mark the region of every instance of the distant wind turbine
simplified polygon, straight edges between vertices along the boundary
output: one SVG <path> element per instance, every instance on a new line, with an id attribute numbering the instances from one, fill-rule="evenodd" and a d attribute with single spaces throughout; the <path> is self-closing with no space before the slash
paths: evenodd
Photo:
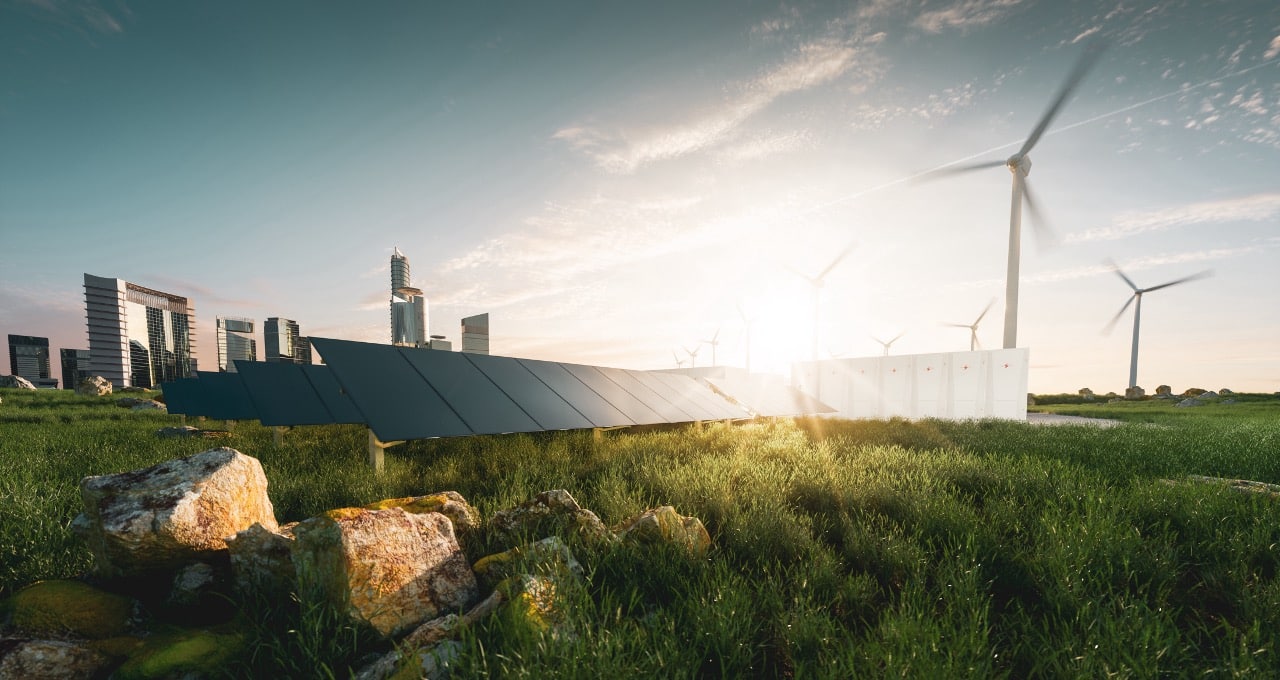
<path id="1" fill-rule="evenodd" d="M 699 345 L 695 344 L 694 348 L 691 350 L 687 348 L 683 348 L 685 352 L 689 355 L 690 367 L 695 369 L 696 365 L 696 357 L 700 349 Z"/>
<path id="2" fill-rule="evenodd" d="M 1086 48 L 1051 103 L 1019 150 L 1006 160 L 996 160 L 945 168 L 930 174 L 936 176 L 946 174 L 953 174 L 1005 165 L 1013 175 L 1006 285 L 1003 345 L 1006 349 L 1016 348 L 1021 220 L 1021 208 L 1025 202 L 1041 242 L 1052 243 L 1053 237 L 1034 202 L 1026 179 L 1032 164 L 1027 154 L 1032 150 L 1071 94 L 1096 62 L 1104 48 L 1104 42 L 1093 42 Z"/>
<path id="3" fill-rule="evenodd" d="M 677 369 L 682 368 L 685 362 L 684 360 L 680 359 L 677 353 L 673 349 L 672 354 L 676 364 Z"/>
<path id="4" fill-rule="evenodd" d="M 994 297 L 975 320 L 972 324 L 952 323 L 947 323 L 946 326 L 965 328 L 971 329 L 971 337 L 970 352 L 981 347 L 976 331 L 978 326 L 995 302 Z"/>
<path id="5" fill-rule="evenodd" d="M 716 349 L 719 343 L 718 341 L 718 337 L 720 330 L 718 327 L 713 335 L 712 339 L 700 341 L 703 344 L 710 345 L 712 352 L 712 367 L 717 366 L 716 357 Z"/>
<path id="6" fill-rule="evenodd" d="M 817 361 L 819 353 L 819 340 L 820 292 L 824 285 L 825 276 L 831 272 L 851 251 L 855 244 L 851 241 L 822 271 L 815 276 L 811 277 L 792 268 L 791 271 L 807 281 L 812 287 L 813 324 L 812 339 L 812 360 Z"/>
<path id="7" fill-rule="evenodd" d="M 1166 283 L 1142 289 L 1138 288 L 1130 278 L 1126 276 L 1114 262 L 1108 262 L 1113 271 L 1132 289 L 1133 294 L 1105 327 L 1104 332 L 1109 333 L 1128 308 L 1136 301 L 1135 307 L 1129 380 L 1129 387 L 1136 387 L 1141 304 L 1143 294 L 1175 285 L 1204 278 L 1211 275 L 1211 271 L 1204 271 Z"/>
<path id="8" fill-rule="evenodd" d="M 889 352 L 890 346 L 905 334 L 905 330 L 887 342 L 873 336 L 872 339 L 883 346 L 884 350 L 884 356 L 888 356 Z"/>

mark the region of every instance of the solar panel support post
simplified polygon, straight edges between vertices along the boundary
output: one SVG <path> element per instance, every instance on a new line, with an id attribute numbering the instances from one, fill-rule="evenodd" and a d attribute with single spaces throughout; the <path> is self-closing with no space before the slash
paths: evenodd
<path id="1" fill-rule="evenodd" d="M 603 432 L 623 429 L 628 426 L 614 426 L 612 427 L 597 427 L 593 428 L 593 440 L 597 443 L 603 442 Z"/>
<path id="2" fill-rule="evenodd" d="M 370 467 L 374 469 L 375 473 L 381 473 L 384 467 L 384 449 L 404 443 L 404 441 L 383 442 L 377 438 L 372 429 L 368 429 L 368 458 Z"/>
<path id="3" fill-rule="evenodd" d="M 283 436 L 285 432 L 291 428 L 284 426 L 276 426 L 272 428 L 273 430 L 273 444 L 275 448 L 281 448 L 283 444 Z"/>

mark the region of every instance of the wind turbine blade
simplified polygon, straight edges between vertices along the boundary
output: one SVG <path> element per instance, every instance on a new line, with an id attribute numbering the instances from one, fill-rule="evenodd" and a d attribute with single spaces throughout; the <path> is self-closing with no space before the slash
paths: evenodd
<path id="1" fill-rule="evenodd" d="M 1130 278 L 1125 275 L 1114 261 L 1108 258 L 1107 260 L 1104 260 L 1104 264 L 1108 265 L 1115 273 L 1123 279 L 1126 283 L 1135 293 L 1139 291 L 1139 288 L 1134 284 Z"/>
<path id="2" fill-rule="evenodd" d="M 1128 300 L 1119 311 L 1108 323 L 1104 328 L 1103 333 L 1108 334 L 1112 331 L 1115 325 L 1137 298 L 1137 294 L 1135 292 Z"/>
<path id="3" fill-rule="evenodd" d="M 749 323 L 749 319 L 747 317 L 740 304 L 734 304 L 740 317 L 744 324 Z"/>
<path id="4" fill-rule="evenodd" d="M 976 332 L 976 327 L 971 330 L 971 338 L 973 343 L 978 350 L 982 350 L 982 345 L 978 336 Z"/>
<path id="5" fill-rule="evenodd" d="M 905 335 L 905 331 L 903 331 L 896 336 L 887 343 L 890 345 L 892 344 Z"/>
<path id="6" fill-rule="evenodd" d="M 990 310 L 994 304 L 997 299 L 993 298 L 984 309 L 972 325 L 975 328 Z"/>
<path id="7" fill-rule="evenodd" d="M 1022 184 L 1022 194 L 1031 219 L 1031 223 L 1036 237 L 1037 246 L 1042 249 L 1055 247 L 1059 244 L 1059 239 L 1039 209 L 1038 205 L 1034 200 L 1027 179 L 1019 173 L 1014 174 Z"/>
<path id="8" fill-rule="evenodd" d="M 887 343 L 874 336 L 869 336 L 869 337 L 878 343 L 882 345 L 887 345 Z"/>
<path id="9" fill-rule="evenodd" d="M 823 280 L 825 276 L 841 262 L 852 250 L 856 246 L 852 241 L 845 246 L 845 247 L 832 261 L 825 269 L 814 278 L 814 282 Z"/>
<path id="10" fill-rule="evenodd" d="M 1059 112 L 1065 102 L 1099 58 L 1105 47 L 1104 43 L 1096 41 L 1089 44 L 1052 102 L 1015 156 L 1026 156 L 1035 145 Z"/>
<path id="11" fill-rule="evenodd" d="M 971 324 L 953 323 L 945 323 L 944 321 L 943 325 L 949 327 L 972 328 Z"/>
<path id="12" fill-rule="evenodd" d="M 1166 283 L 1142 290 L 1144 293 L 1153 291 L 1179 284 L 1201 279 L 1206 278 L 1212 275 L 1212 270 L 1207 270 Z"/>
<path id="13" fill-rule="evenodd" d="M 713 335 L 713 337 L 711 341 L 710 340 L 711 344 L 716 344 L 718 339 L 718 336 L 720 332 L 720 328 L 717 328 L 717 329 Z"/>
<path id="14" fill-rule="evenodd" d="M 926 182 L 968 172 L 1003 166 L 1006 164 L 1006 160 L 993 160 L 959 165 L 950 165 L 925 172 L 916 177 L 914 181 L 919 182 Z"/>
<path id="15" fill-rule="evenodd" d="M 788 271 L 803 279 L 812 286 L 818 285 L 818 281 L 816 279 L 811 277 L 795 268 L 789 265 L 784 265 L 784 268 Z"/>

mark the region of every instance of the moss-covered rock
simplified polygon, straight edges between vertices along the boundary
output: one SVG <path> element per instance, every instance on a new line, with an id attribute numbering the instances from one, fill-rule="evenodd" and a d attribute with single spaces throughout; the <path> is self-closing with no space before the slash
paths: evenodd
<path id="1" fill-rule="evenodd" d="M 496 588 L 506 601 L 503 611 L 504 615 L 514 618 L 535 629 L 557 636 L 570 633 L 563 590 L 566 584 L 562 578 L 540 575 L 521 574 L 502 581 Z"/>
<path id="2" fill-rule="evenodd" d="M 647 510 L 621 523 L 614 531 L 623 541 L 640 544 L 669 543 L 684 547 L 696 556 L 705 555 L 711 544 L 711 539 L 703 524 L 697 518 L 681 516 L 672 506 L 663 506 L 658 508 Z"/>
<path id="3" fill-rule="evenodd" d="M 399 507 L 407 512 L 418 514 L 430 512 L 438 512 L 448 517 L 453 524 L 456 534 L 463 535 L 480 527 L 481 519 L 478 510 L 471 506 L 462 495 L 454 491 L 445 491 L 427 495 L 382 500 L 363 506 L 368 509 L 379 510 L 395 507 Z"/>
<path id="4" fill-rule="evenodd" d="M 244 640 L 240 635 L 231 633 L 217 633 L 206 630 L 189 630 L 153 636 L 144 641 L 112 676 L 116 680 L 147 680 L 209 674 L 219 669 L 240 653 L 244 645 Z"/>
<path id="5" fill-rule="evenodd" d="M 86 678 L 100 677 L 110 667 L 110 659 L 80 642 L 57 640 L 36 640 L 9 638 L 0 638 L 0 680 L 82 680 Z"/>
<path id="6" fill-rule="evenodd" d="M 574 534 L 586 540 L 607 540 L 610 536 L 608 530 L 595 513 L 580 506 L 567 490 L 558 489 L 540 493 L 534 498 L 515 507 L 495 513 L 489 524 L 500 533 L 512 536 L 544 537 L 551 534 Z"/>
<path id="7" fill-rule="evenodd" d="M 23 589 L 12 597 L 9 604 L 12 614 L 12 624 L 23 633 L 34 636 L 75 637 L 94 639 L 122 635 L 128 628 L 136 603 L 130 598 L 101 590 L 83 582 L 74 580 L 51 580 L 38 582 Z"/>
<path id="8" fill-rule="evenodd" d="M 482 590 L 487 590 L 506 578 L 522 573 L 540 573 L 552 576 L 565 575 L 581 577 L 583 570 L 566 544 L 558 536 L 552 536 L 530 544 L 482 558 L 472 565 Z"/>

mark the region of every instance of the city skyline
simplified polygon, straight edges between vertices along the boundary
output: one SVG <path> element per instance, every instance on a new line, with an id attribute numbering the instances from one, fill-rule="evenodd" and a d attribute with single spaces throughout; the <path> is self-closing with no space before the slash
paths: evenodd
<path id="1" fill-rule="evenodd" d="M 824 280 L 818 347 L 823 354 L 880 356 L 874 337 L 896 337 L 894 355 L 967 350 L 971 332 L 943 325 L 970 321 L 998 298 L 976 333 L 984 347 L 999 347 L 1011 177 L 1003 167 L 921 183 L 917 175 L 949 164 L 1004 159 L 1018 148 L 1089 41 L 1102 38 L 1110 45 L 1035 148 L 1029 182 L 1059 245 L 1042 244 L 1025 224 L 1017 344 L 1030 348 L 1030 391 L 1121 391 L 1128 380 L 1130 334 L 1100 332 L 1131 293 L 1104 262 L 1109 258 L 1144 286 L 1212 270 L 1215 276 L 1154 296 L 1144 305 L 1138 385 L 1280 391 L 1280 229 L 1280 5 L 1258 1 L 1203 7 L 1181 3 L 1054 3 L 1012 0 L 634 6 L 435 7 L 403 2 L 360 7 L 230 3 L 199 11 L 155 3 L 51 2 L 0 7 L 0 233 L 12 266 L 0 275 L 0 332 L 49 337 L 52 348 L 86 347 L 81 272 L 103 272 L 186 296 L 196 305 L 201 365 L 214 365 L 214 316 L 265 317 L 281 306 L 312 335 L 387 343 L 387 279 L 394 245 L 412 256 L 433 312 L 426 335 L 445 334 L 461 346 L 457 320 L 487 311 L 502 319 L 491 353 L 635 368 L 672 368 L 672 351 L 716 336 L 719 363 L 743 366 L 749 339 L 752 368 L 779 371 L 811 355 L 810 286 L 791 271 L 816 272 L 851 242 L 854 249 Z"/>

